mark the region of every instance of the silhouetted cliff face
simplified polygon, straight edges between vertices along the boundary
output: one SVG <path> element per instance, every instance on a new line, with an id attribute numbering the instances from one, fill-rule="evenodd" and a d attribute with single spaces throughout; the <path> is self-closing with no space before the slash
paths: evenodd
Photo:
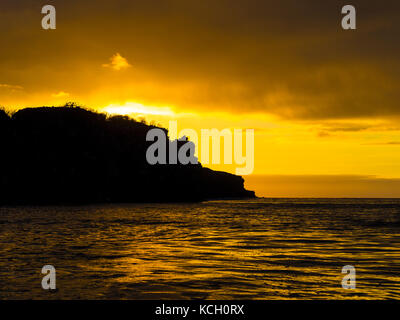
<path id="1" fill-rule="evenodd" d="M 1 151 L 0 164 L 1 168 L 0 183 L 0 204 L 46 204 L 112 202 L 146 202 L 195 201 L 218 198 L 254 197 L 254 192 L 245 190 L 243 186 L 244 181 L 241 177 L 222 172 L 216 172 L 198 165 L 149 165 L 146 160 L 146 151 L 151 142 L 146 142 L 146 133 L 153 127 L 122 116 L 111 117 L 76 107 L 44 107 L 22 109 L 10 117 L 0 110 L 0 145 Z"/>

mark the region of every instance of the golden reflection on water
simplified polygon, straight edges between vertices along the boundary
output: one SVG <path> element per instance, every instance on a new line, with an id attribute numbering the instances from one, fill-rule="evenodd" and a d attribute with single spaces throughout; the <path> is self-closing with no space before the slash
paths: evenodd
<path id="1" fill-rule="evenodd" d="M 149 299 L 189 299 L 193 298 L 216 299 L 380 299 L 400 297 L 400 239 L 398 233 L 400 226 L 400 200 L 372 200 L 260 199 L 248 201 L 220 201 L 195 204 L 159 204 L 92 206 L 88 207 L 3 208 L 0 217 L 3 226 L 0 236 L 1 251 L 0 270 L 18 270 L 18 277 L 12 277 L 9 272 L 0 271 L 0 279 L 3 284 L 0 298 Z M 40 269 L 45 263 L 56 266 L 58 291 L 50 297 L 40 287 Z M 352 264 L 356 269 L 357 285 L 355 290 L 344 290 L 341 285 L 342 278 L 341 267 Z"/>

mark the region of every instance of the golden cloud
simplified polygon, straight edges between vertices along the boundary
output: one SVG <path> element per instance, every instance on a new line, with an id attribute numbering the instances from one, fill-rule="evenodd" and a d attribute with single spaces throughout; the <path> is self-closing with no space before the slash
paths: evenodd
<path id="1" fill-rule="evenodd" d="M 131 67 L 126 58 L 122 57 L 119 53 L 115 53 L 110 59 L 110 63 L 108 64 L 103 64 L 102 66 L 104 67 L 111 68 L 118 71 L 122 69 L 128 68 Z"/>

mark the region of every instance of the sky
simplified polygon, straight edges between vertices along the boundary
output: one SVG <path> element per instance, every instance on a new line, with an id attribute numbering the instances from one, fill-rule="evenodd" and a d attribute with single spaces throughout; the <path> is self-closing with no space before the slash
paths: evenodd
<path id="1" fill-rule="evenodd" d="M 71 1 L 2 0 L 0 4 L 0 105 L 10 111 L 25 107 L 60 105 L 72 101 L 94 110 L 125 114 L 155 122 L 167 128 L 170 120 L 176 120 L 179 128 L 204 129 L 255 129 L 254 172 L 245 178 L 247 187 L 256 191 L 258 196 L 307 197 L 400 197 L 400 41 L 400 3 L 396 1 L 299 1 L 237 0 L 201 1 L 175 0 L 167 1 L 89 0 Z M 343 30 L 341 26 L 341 7 L 351 3 L 356 9 L 356 30 Z M 43 30 L 41 7 L 48 3 L 56 8 L 56 30 Z M 235 172 L 235 165 L 208 165 L 214 169 Z"/>

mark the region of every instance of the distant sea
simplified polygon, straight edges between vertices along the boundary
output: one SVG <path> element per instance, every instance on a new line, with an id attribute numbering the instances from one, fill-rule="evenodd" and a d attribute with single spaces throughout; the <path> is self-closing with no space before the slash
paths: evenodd
<path id="1" fill-rule="evenodd" d="M 126 204 L 60 207 L 0 207 L 0 299 L 388 299 L 400 299 L 400 199 L 254 199 L 239 201 L 213 201 L 194 204 Z M 51 264 L 56 268 L 56 291 L 50 292 L 41 288 L 42 266 Z M 341 284 L 344 275 L 341 271 L 346 264 L 356 268 L 356 289 L 344 290 Z"/>

